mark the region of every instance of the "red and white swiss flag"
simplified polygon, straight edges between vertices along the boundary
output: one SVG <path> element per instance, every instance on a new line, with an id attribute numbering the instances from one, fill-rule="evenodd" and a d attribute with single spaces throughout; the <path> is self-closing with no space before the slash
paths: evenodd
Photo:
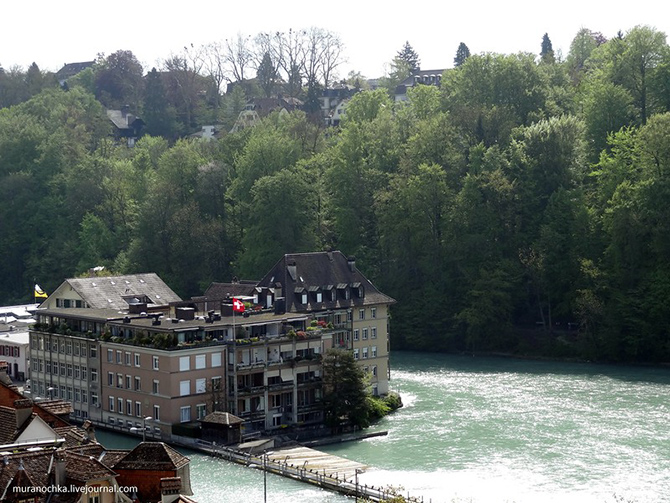
<path id="1" fill-rule="evenodd" d="M 243 302 L 238 299 L 234 298 L 233 301 L 233 311 L 236 312 L 243 312 L 245 311 L 245 307 Z"/>

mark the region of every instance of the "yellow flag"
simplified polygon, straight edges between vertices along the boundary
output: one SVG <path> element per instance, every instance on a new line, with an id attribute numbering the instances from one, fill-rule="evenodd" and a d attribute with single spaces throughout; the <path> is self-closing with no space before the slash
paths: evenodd
<path id="1" fill-rule="evenodd" d="M 46 298 L 48 297 L 47 293 L 43 291 L 41 287 L 37 284 L 35 284 L 34 289 L 34 297 L 37 298 Z"/>

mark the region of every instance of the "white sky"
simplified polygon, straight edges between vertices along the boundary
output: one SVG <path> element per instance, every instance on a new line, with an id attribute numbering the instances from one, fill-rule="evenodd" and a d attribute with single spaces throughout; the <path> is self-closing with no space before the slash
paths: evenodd
<path id="1" fill-rule="evenodd" d="M 200 45 L 233 37 L 240 33 L 253 36 L 262 31 L 282 31 L 316 26 L 338 33 L 346 45 L 347 63 L 340 68 L 339 76 L 344 77 L 349 70 L 358 70 L 368 78 L 379 77 L 405 41 L 409 41 L 420 57 L 422 69 L 451 68 L 459 42 L 465 42 L 472 54 L 494 52 L 507 54 L 521 52 L 539 53 L 543 34 L 548 33 L 555 50 L 567 55 L 570 43 L 579 29 L 585 27 L 611 38 L 620 30 L 625 32 L 639 24 L 649 25 L 666 34 L 670 34 L 670 3 L 665 0 L 610 1 L 606 2 L 583 0 L 546 1 L 513 0 L 506 2 L 495 0 L 441 2 L 437 0 L 344 2 L 297 0 L 282 3 L 263 0 L 242 1 L 236 0 L 202 2 L 142 0 L 131 2 L 103 2 L 96 0 L 36 0 L 26 2 L 16 1 L 5 2 L 0 11 L 0 64 L 6 68 L 18 65 L 26 69 L 34 60 L 42 70 L 56 71 L 65 63 L 93 60 L 100 53 L 110 54 L 118 50 L 131 50 L 147 70 L 189 44 Z"/>

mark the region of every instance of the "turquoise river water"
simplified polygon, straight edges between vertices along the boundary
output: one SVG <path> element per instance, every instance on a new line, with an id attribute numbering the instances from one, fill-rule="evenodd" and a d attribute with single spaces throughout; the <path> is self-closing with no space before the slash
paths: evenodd
<path id="1" fill-rule="evenodd" d="M 392 387 L 402 395 L 405 407 L 375 425 L 372 430 L 388 430 L 389 435 L 320 449 L 372 466 L 358 478 L 363 485 L 403 487 L 403 492 L 423 497 L 425 502 L 515 503 L 575 502 L 624 503 L 670 502 L 670 369 L 533 361 L 497 358 L 482 358 L 397 351 L 392 357 Z M 191 461 L 191 476 L 194 498 L 201 503 L 216 502 L 252 503 L 264 501 L 262 472 L 187 451 Z M 353 501 L 348 498 L 270 474 L 267 478 L 267 502 L 323 503 Z M 125 447 L 134 441 L 100 432 L 99 440 L 109 447 Z"/>

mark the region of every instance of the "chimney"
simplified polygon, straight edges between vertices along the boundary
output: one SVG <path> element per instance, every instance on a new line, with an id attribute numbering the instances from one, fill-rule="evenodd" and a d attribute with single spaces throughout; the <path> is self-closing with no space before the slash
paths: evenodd
<path id="1" fill-rule="evenodd" d="M 18 430 L 24 425 L 25 421 L 31 417 L 33 411 L 32 407 L 33 403 L 31 399 L 19 399 L 14 401 L 14 406 L 16 417 L 16 426 Z"/>
<path id="2" fill-rule="evenodd" d="M 349 269 L 351 272 L 355 272 L 355 258 L 354 256 L 350 256 L 347 258 L 347 262 Z"/>
<path id="3" fill-rule="evenodd" d="M 66 478 L 66 467 L 65 452 L 61 449 L 57 449 L 54 454 L 54 485 L 59 486 L 65 486 Z"/>
<path id="4" fill-rule="evenodd" d="M 96 442 L 95 432 L 95 428 L 93 424 L 90 420 L 86 420 L 83 424 L 82 427 L 87 434 L 89 441 L 94 442 Z"/>

